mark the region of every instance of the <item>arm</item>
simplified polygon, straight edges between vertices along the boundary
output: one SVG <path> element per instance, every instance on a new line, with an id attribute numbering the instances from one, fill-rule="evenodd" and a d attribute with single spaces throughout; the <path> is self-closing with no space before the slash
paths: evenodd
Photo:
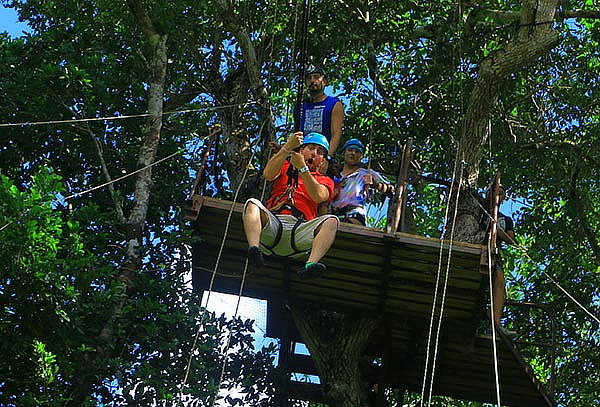
<path id="1" fill-rule="evenodd" d="M 310 172 L 311 171 L 307 171 L 299 175 L 302 179 L 307 192 L 310 197 L 315 203 L 319 204 L 328 200 L 329 198 L 329 190 L 323 185 L 318 182 Z M 307 165 L 302 154 L 293 151 L 290 157 L 290 161 L 293 166 L 298 169 L 302 168 Z"/>
<path id="2" fill-rule="evenodd" d="M 330 142 L 330 148 L 328 153 L 331 157 L 335 153 L 340 143 L 341 139 L 342 131 L 342 127 L 344 119 L 344 111 L 342 103 L 338 101 L 334 106 L 331 116 L 331 132 L 332 136 Z"/>
<path id="3" fill-rule="evenodd" d="M 513 230 L 504 231 L 503 229 L 499 228 L 498 227 L 497 232 L 498 236 L 500 240 L 506 243 L 511 245 L 515 244 L 515 240 L 514 239 L 515 235 Z"/>
<path id="4" fill-rule="evenodd" d="M 372 187 L 381 192 L 390 196 L 392 196 L 394 192 L 394 186 L 388 183 L 386 179 L 381 176 L 377 171 L 370 170 L 370 174 L 365 176 L 365 183 L 368 183 L 372 185 Z M 366 182 L 369 178 L 371 182 Z"/>
<path id="5" fill-rule="evenodd" d="M 514 223 L 510 217 L 504 216 L 504 225 L 505 229 L 501 228 L 502 227 L 497 227 L 497 233 L 499 240 L 506 243 L 510 245 L 515 244 L 514 237 L 515 237 L 514 230 Z"/>
<path id="6" fill-rule="evenodd" d="M 329 200 L 329 190 L 323 185 L 318 182 L 313 176 L 310 172 L 305 172 L 299 176 L 301 176 L 307 191 L 310 197 L 318 204 L 325 202 Z"/>
<path id="7" fill-rule="evenodd" d="M 293 150 L 301 145 L 303 138 L 302 132 L 296 132 L 290 136 L 286 142 L 276 154 L 272 156 L 265 167 L 263 173 L 263 177 L 268 181 L 272 181 L 276 179 L 279 175 L 284 162 Z"/>

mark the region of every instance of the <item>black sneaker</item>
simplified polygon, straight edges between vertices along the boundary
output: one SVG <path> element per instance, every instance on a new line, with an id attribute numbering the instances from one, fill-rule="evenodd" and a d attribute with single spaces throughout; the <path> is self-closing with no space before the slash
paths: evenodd
<path id="1" fill-rule="evenodd" d="M 261 269 L 264 265 L 264 259 L 263 254 L 258 246 L 254 246 L 249 247 L 247 252 L 248 264 L 252 270 L 257 270 Z"/>
<path id="2" fill-rule="evenodd" d="M 322 263 L 317 262 L 315 263 L 306 263 L 305 266 L 300 269 L 297 273 L 300 279 L 314 279 L 318 278 L 322 276 L 326 270 L 326 266 Z"/>

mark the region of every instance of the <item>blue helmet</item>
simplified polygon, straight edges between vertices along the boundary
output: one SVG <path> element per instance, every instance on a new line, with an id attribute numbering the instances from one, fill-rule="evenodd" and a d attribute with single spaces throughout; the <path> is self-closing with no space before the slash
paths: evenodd
<path id="1" fill-rule="evenodd" d="M 353 138 L 346 141 L 342 148 L 342 152 L 349 148 L 352 148 L 358 150 L 363 154 L 364 152 L 364 147 L 363 143 L 359 140 L 355 138 Z"/>
<path id="2" fill-rule="evenodd" d="M 323 135 L 319 133 L 315 132 L 311 132 L 305 136 L 304 135 L 302 147 L 303 146 L 307 144 L 315 144 L 321 146 L 325 149 L 325 155 L 327 158 L 327 156 L 329 149 L 329 143 L 326 137 Z"/>

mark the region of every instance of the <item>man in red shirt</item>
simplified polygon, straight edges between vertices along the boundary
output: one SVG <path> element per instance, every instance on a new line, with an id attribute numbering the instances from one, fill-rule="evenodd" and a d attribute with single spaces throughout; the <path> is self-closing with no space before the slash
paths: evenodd
<path id="1" fill-rule="evenodd" d="M 283 257 L 298 258 L 308 254 L 308 259 L 304 266 L 298 273 L 301 278 L 318 277 L 326 270 L 325 265 L 319 262 L 329 249 L 334 241 L 339 221 L 335 215 L 316 216 L 318 204 L 332 201 L 334 187 L 333 180 L 317 171 L 327 156 L 329 145 L 328 140 L 323 135 L 313 132 L 305 136 L 299 131 L 290 136 L 284 145 L 268 162 L 263 172 L 263 177 L 269 181 L 273 181 L 272 191 L 265 207 L 259 200 L 252 198 L 246 202 L 243 214 L 243 223 L 249 247 L 248 252 L 248 260 L 251 267 L 258 269 L 264 264 L 262 252 Z M 294 168 L 298 170 L 296 179 L 293 173 Z M 299 152 L 293 151 L 299 147 Z"/>

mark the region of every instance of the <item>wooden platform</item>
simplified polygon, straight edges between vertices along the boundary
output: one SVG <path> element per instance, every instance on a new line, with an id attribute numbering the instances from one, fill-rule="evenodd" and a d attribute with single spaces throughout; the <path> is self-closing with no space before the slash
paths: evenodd
<path id="1" fill-rule="evenodd" d="M 246 274 L 242 295 L 269 300 L 268 335 L 276 337 L 283 335 L 288 317 L 280 304 L 312 303 L 321 308 L 383 317 L 383 324 L 372 339 L 369 351 L 373 356 L 380 356 L 384 345 L 390 350 L 386 368 L 389 373 L 388 382 L 393 385 L 420 392 L 424 366 L 425 348 L 439 261 L 440 241 L 402 233 L 387 236 L 384 232 L 342 223 L 332 248 L 323 261 L 328 267 L 327 275 L 317 280 L 299 280 L 294 272 L 301 264 L 268 257 L 265 266 L 260 272 Z M 452 247 L 452 257 L 446 299 L 443 329 L 436 373 L 435 393 L 473 400 L 495 402 L 495 390 L 493 370 L 491 340 L 474 337 L 475 327 L 482 315 L 487 277 L 479 268 L 483 246 L 455 242 Z M 195 227 L 201 239 L 193 248 L 193 281 L 195 289 L 206 290 L 210 284 L 232 203 L 203 197 L 203 202 Z M 502 398 L 503 404 L 518 406 L 553 406 L 550 397 L 545 394 L 529 367 L 521 358 L 508 338 L 499 338 Z M 212 287 L 213 291 L 235 294 L 239 292 L 247 245 L 241 222 L 242 204 L 234 204 L 226 241 Z M 449 242 L 444 242 L 441 285 L 444 281 Z M 312 364 L 291 360 L 300 367 Z"/>

